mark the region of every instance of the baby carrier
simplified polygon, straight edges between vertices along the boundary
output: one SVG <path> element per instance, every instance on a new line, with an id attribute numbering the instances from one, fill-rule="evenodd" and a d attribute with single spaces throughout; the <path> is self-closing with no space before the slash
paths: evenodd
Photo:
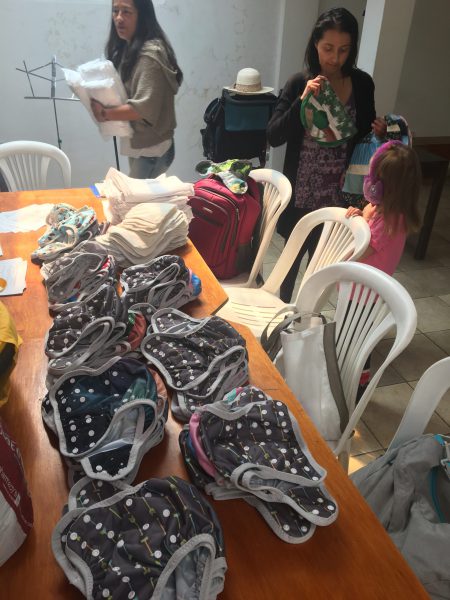
<path id="1" fill-rule="evenodd" d="M 266 128 L 277 99 L 274 94 L 268 93 L 249 96 L 230 92 L 224 89 L 221 97 L 213 100 L 207 107 L 203 116 L 206 127 L 200 131 L 202 137 L 203 153 L 206 158 L 215 162 L 219 162 L 232 158 L 250 159 L 255 157 L 259 159 L 261 167 L 265 165 L 266 155 Z"/>

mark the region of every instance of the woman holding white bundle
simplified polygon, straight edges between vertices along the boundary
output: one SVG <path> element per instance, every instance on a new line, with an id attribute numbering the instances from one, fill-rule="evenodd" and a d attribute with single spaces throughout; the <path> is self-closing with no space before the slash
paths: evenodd
<path id="1" fill-rule="evenodd" d="M 177 63 L 176 57 L 172 47 L 157 20 L 152 0 L 113 0 L 111 29 L 106 48 L 106 55 L 118 70 L 125 87 L 128 97 L 127 102 L 119 106 L 107 107 L 94 100 L 90 101 L 95 118 L 100 122 L 112 120 L 117 121 L 129 121 L 134 133 L 131 138 L 121 138 L 121 153 L 129 157 L 130 169 L 130 176 L 136 178 L 154 178 L 167 170 L 174 158 L 173 132 L 176 126 L 174 98 L 183 79 L 183 74 Z"/>

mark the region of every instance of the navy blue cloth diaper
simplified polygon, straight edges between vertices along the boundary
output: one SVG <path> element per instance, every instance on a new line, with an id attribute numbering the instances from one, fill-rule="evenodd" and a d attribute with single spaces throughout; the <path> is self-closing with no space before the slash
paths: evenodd
<path id="1" fill-rule="evenodd" d="M 143 455 L 162 440 L 168 409 L 165 397 L 158 395 L 154 378 L 145 365 L 134 359 L 126 357 L 112 359 L 105 367 L 95 370 L 85 366 L 62 376 L 49 390 L 48 401 L 43 403 L 43 417 L 48 426 L 58 435 L 60 450 L 63 455 L 79 462 L 85 473 L 93 478 L 111 480 L 127 478 L 133 480 Z"/>

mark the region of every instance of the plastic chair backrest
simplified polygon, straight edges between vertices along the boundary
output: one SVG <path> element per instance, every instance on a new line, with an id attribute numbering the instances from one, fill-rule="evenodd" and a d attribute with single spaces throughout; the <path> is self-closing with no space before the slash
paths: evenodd
<path id="1" fill-rule="evenodd" d="M 450 387 L 450 357 L 446 357 L 430 366 L 423 374 L 416 386 L 409 401 L 408 405 L 398 428 L 389 446 L 388 451 L 412 439 L 422 435 L 434 411 L 437 407 L 442 397 Z"/>
<path id="2" fill-rule="evenodd" d="M 301 282 L 300 290 L 311 275 L 326 266 L 337 262 L 357 260 L 367 248 L 370 242 L 370 229 L 366 221 L 361 217 L 346 218 L 346 209 L 338 207 L 325 207 L 312 212 L 304 216 L 297 224 L 293 230 L 275 266 L 263 287 L 267 291 L 273 293 L 277 292 L 308 235 L 313 228 L 323 224 L 323 229 L 316 249 Z"/>
<path id="3" fill-rule="evenodd" d="M 262 210 L 260 219 L 258 236 L 259 242 L 258 250 L 250 273 L 246 282 L 242 284 L 242 287 L 251 287 L 255 281 L 262 268 L 264 257 L 268 249 L 279 217 L 290 201 L 292 190 L 291 184 L 285 175 L 275 170 L 267 168 L 252 170 L 249 175 L 257 182 L 262 184 L 264 188 L 262 200 Z"/>
<path id="4" fill-rule="evenodd" d="M 351 435 L 385 369 L 406 347 L 414 335 L 417 322 L 417 315 L 415 306 L 409 294 L 399 282 L 376 268 L 361 263 L 349 262 L 342 262 L 322 268 L 309 278 L 301 289 L 297 298 L 297 307 L 300 312 L 319 312 L 328 294 L 338 286 L 338 298 L 334 318 L 336 322 L 336 350 L 342 384 L 350 416 L 349 421 L 335 449 L 337 455 L 348 449 Z M 394 326 L 396 330 L 392 346 L 384 361 L 373 374 L 368 386 L 355 407 L 356 398 L 360 377 L 367 359 L 378 343 Z"/>
<path id="5" fill-rule="evenodd" d="M 71 166 L 67 155 L 60 149 L 52 145 L 34 141 L 15 141 L 6 143 L 0 145 L 0 169 L 10 191 L 34 190 L 47 188 L 47 174 L 51 159 L 55 160 L 60 166 L 65 187 L 71 187 Z"/>

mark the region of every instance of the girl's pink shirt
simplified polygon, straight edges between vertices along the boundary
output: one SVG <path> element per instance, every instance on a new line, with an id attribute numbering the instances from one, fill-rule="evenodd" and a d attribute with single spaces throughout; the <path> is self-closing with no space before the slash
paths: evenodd
<path id="1" fill-rule="evenodd" d="M 364 259 L 360 259 L 361 262 L 375 267 L 390 275 L 394 274 L 402 255 L 406 240 L 406 236 L 403 216 L 400 217 L 397 231 L 394 235 L 390 235 L 386 232 L 383 214 L 374 212 L 368 221 L 371 232 L 371 237 L 370 246 L 373 250 L 372 254 Z"/>

